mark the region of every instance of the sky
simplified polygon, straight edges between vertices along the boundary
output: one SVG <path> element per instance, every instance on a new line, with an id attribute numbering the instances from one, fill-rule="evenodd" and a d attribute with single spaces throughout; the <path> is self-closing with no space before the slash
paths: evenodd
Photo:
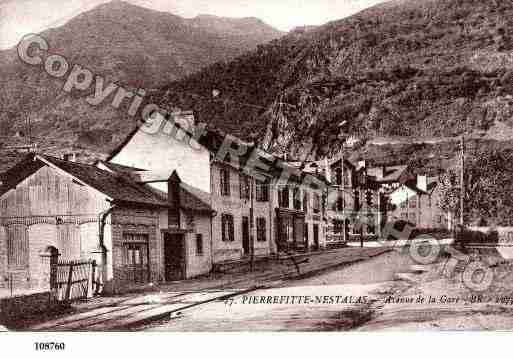
<path id="1" fill-rule="evenodd" d="M 384 0 L 126 0 L 128 2 L 156 10 L 169 12 L 184 17 L 193 17 L 199 14 L 207 14 L 230 17 L 256 17 L 283 31 L 288 31 L 297 26 L 310 25 L 318 25 L 345 17 Z M 37 33 L 49 28 L 63 25 L 75 16 L 111 0 L 0 0 L 0 50 L 15 46 L 23 36 L 29 33 Z"/>

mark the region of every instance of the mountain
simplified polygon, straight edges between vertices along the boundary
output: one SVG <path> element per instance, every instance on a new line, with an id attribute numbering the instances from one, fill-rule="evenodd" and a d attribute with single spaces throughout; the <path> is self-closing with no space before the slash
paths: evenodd
<path id="1" fill-rule="evenodd" d="M 257 19 L 236 19 L 202 16 L 192 19 L 186 19 L 168 13 L 151 10 L 119 1 L 112 1 L 74 17 L 63 26 L 45 31 L 41 34 L 49 43 L 49 52 L 65 56 L 69 63 L 87 67 L 96 75 L 101 75 L 127 89 L 143 88 L 149 91 L 193 73 L 208 65 L 221 61 L 227 61 L 255 48 L 260 44 L 279 37 L 283 34 Z M 17 133 L 25 132 L 25 118 L 32 118 L 32 136 L 39 139 L 41 147 L 54 151 L 85 147 L 91 149 L 92 153 L 106 151 L 113 145 L 111 141 L 119 140 L 131 130 L 135 122 L 110 106 L 92 107 L 83 100 L 84 94 L 67 94 L 62 91 L 63 81 L 49 77 L 41 67 L 30 66 L 19 61 L 16 48 L 0 52 L 0 76 L 2 83 L 0 90 L 0 145 L 5 147 L 26 142 L 23 138 L 12 138 Z"/>
<path id="2" fill-rule="evenodd" d="M 321 26 L 292 32 L 228 63 L 215 64 L 180 81 L 172 82 L 154 95 L 153 101 L 194 110 L 200 120 L 242 137 L 261 138 L 274 132 L 279 146 L 285 151 L 298 152 L 310 140 L 322 146 L 320 154 L 339 149 L 344 133 L 349 132 L 363 137 L 388 136 L 448 137 L 467 132 L 489 131 L 500 125 L 513 126 L 513 2 L 490 0 L 396 0 L 377 5 L 350 17 Z M 214 88 L 221 94 L 214 99 L 210 95 Z"/>
<path id="3" fill-rule="evenodd" d="M 173 80 L 172 71 L 162 72 L 147 81 L 151 84 L 167 83 L 147 96 L 146 102 L 195 111 L 197 119 L 246 139 L 275 140 L 276 150 L 299 154 L 306 143 L 312 142 L 320 146 L 318 156 L 339 150 L 344 135 L 348 132 L 364 138 L 395 136 L 442 138 L 455 136 L 465 132 L 485 132 L 491 136 L 504 126 L 513 126 L 513 2 L 494 0 L 394 0 L 375 6 L 350 17 L 320 26 L 304 28 L 257 47 L 227 62 L 220 61 L 178 80 Z M 91 110 L 91 106 L 83 106 L 73 99 L 60 95 L 41 102 L 34 127 L 39 136 L 47 138 L 45 143 L 60 149 L 71 147 L 93 153 L 104 153 L 120 142 L 136 122 L 109 107 Z M 134 64 L 129 72 L 145 73 L 162 58 L 152 53 L 127 55 L 132 43 L 151 46 L 153 40 L 137 41 L 126 32 L 128 45 L 108 47 L 101 56 L 109 56 L 104 69 L 114 76 L 122 76 L 125 64 Z M 216 23 L 209 29 L 224 28 L 233 36 L 239 27 L 223 25 L 226 20 L 201 16 L 186 21 L 195 30 L 201 32 L 201 23 Z M 152 16 L 153 23 L 144 30 L 171 36 L 169 30 L 159 31 L 160 17 L 170 18 L 168 13 Z M 41 89 L 29 80 L 16 94 L 33 96 Z M 186 54 L 183 48 L 170 41 L 158 54 L 171 52 Z M 6 117 L 16 116 L 17 109 L 31 106 L 35 101 L 20 101 Z M 93 31 L 82 26 L 83 33 L 73 35 L 84 41 Z M 109 59 L 121 50 L 125 55 L 119 63 Z M 130 22 L 119 15 L 114 18 L 129 24 L 139 23 L 132 14 Z M 120 36 L 108 33 L 101 36 L 119 41 Z M 256 24 L 255 19 L 241 19 L 242 23 Z M 86 61 L 101 62 L 101 58 L 90 56 Z M 192 29 L 187 35 L 200 36 Z M 177 60 L 173 65 L 189 65 Z M 132 77 L 145 84 L 145 78 Z M 118 31 L 124 28 L 110 26 Z M 28 92 L 26 84 L 33 88 Z"/>

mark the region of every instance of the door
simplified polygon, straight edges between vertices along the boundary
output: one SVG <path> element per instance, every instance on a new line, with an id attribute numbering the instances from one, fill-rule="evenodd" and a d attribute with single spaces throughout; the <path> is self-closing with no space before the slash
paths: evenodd
<path id="1" fill-rule="evenodd" d="M 186 279 L 186 260 L 185 254 L 186 252 L 184 234 L 165 234 L 165 277 L 166 281 L 174 281 Z"/>
<path id="2" fill-rule="evenodd" d="M 244 256 L 246 256 L 250 254 L 250 233 L 249 218 L 247 217 L 242 217 L 242 236 L 243 252 Z"/>
<path id="3" fill-rule="evenodd" d="M 309 228 L 308 223 L 305 223 L 304 226 L 304 235 L 305 247 L 307 251 L 309 248 Z"/>
<path id="4" fill-rule="evenodd" d="M 318 224 L 314 224 L 313 227 L 313 236 L 314 234 L 313 242 L 314 250 L 318 250 L 319 248 L 319 226 Z"/>
<path id="5" fill-rule="evenodd" d="M 295 217 L 294 220 L 294 236 L 295 234 L 294 244 L 296 249 L 305 249 L 304 230 L 305 225 L 305 221 L 304 217 Z"/>

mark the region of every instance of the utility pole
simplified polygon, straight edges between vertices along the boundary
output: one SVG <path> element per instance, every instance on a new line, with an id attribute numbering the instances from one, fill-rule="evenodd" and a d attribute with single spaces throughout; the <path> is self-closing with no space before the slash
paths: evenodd
<path id="1" fill-rule="evenodd" d="M 32 147 L 32 143 L 31 126 L 31 120 L 29 115 L 26 120 L 26 133 L 27 145 L 30 149 Z"/>
<path id="2" fill-rule="evenodd" d="M 345 170 L 344 163 L 345 159 L 344 152 L 344 146 L 342 146 L 341 165 L 340 171 L 341 175 L 341 179 L 340 184 L 339 193 L 337 194 L 339 198 L 339 202 L 341 199 L 342 209 L 342 215 L 343 223 L 342 227 L 343 233 L 343 243 L 347 243 L 348 238 L 347 237 L 346 229 L 347 223 L 347 212 L 345 206 L 345 200 L 344 196 L 345 190 Z"/>
<path id="3" fill-rule="evenodd" d="M 460 191 L 460 225 L 462 231 L 464 227 L 464 221 L 465 199 L 465 173 L 464 175 L 465 167 L 465 137 L 466 136 L 462 135 L 461 140 L 461 175 L 460 182 L 461 180 Z"/>
<path id="4" fill-rule="evenodd" d="M 254 262 L 255 258 L 254 257 L 255 249 L 254 226 L 254 192 L 255 188 L 254 184 L 257 180 L 255 178 L 251 178 L 250 183 L 250 248 L 250 258 L 251 256 L 250 262 L 251 260 L 250 267 L 252 272 L 254 269 Z"/>

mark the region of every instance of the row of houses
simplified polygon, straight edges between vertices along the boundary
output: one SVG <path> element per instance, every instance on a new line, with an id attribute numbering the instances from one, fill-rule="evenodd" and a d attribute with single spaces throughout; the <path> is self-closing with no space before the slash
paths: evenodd
<path id="1" fill-rule="evenodd" d="M 270 155 L 255 146 L 217 131 L 195 127 L 193 114 L 186 112 L 167 117 L 158 114 L 146 125 L 137 128 L 106 160 L 90 165 L 40 154 L 31 154 L 3 175 L 0 190 L 0 278 L 10 277 L 30 288 L 36 288 L 42 283 L 39 253 L 53 251 L 63 260 L 95 259 L 99 265 L 98 280 L 104 292 L 121 291 L 138 284 L 188 279 L 209 273 L 216 264 L 274 255 L 280 252 L 317 250 L 342 245 L 353 235 L 379 235 L 384 223 L 391 216 L 405 219 L 426 227 L 433 227 L 441 215 L 436 209 L 436 180 L 420 177 L 413 185 L 404 166 L 369 168 L 363 163 L 353 164 L 342 157 L 304 164 L 288 162 Z M 362 215 L 367 219 L 363 228 L 358 221 Z"/>

